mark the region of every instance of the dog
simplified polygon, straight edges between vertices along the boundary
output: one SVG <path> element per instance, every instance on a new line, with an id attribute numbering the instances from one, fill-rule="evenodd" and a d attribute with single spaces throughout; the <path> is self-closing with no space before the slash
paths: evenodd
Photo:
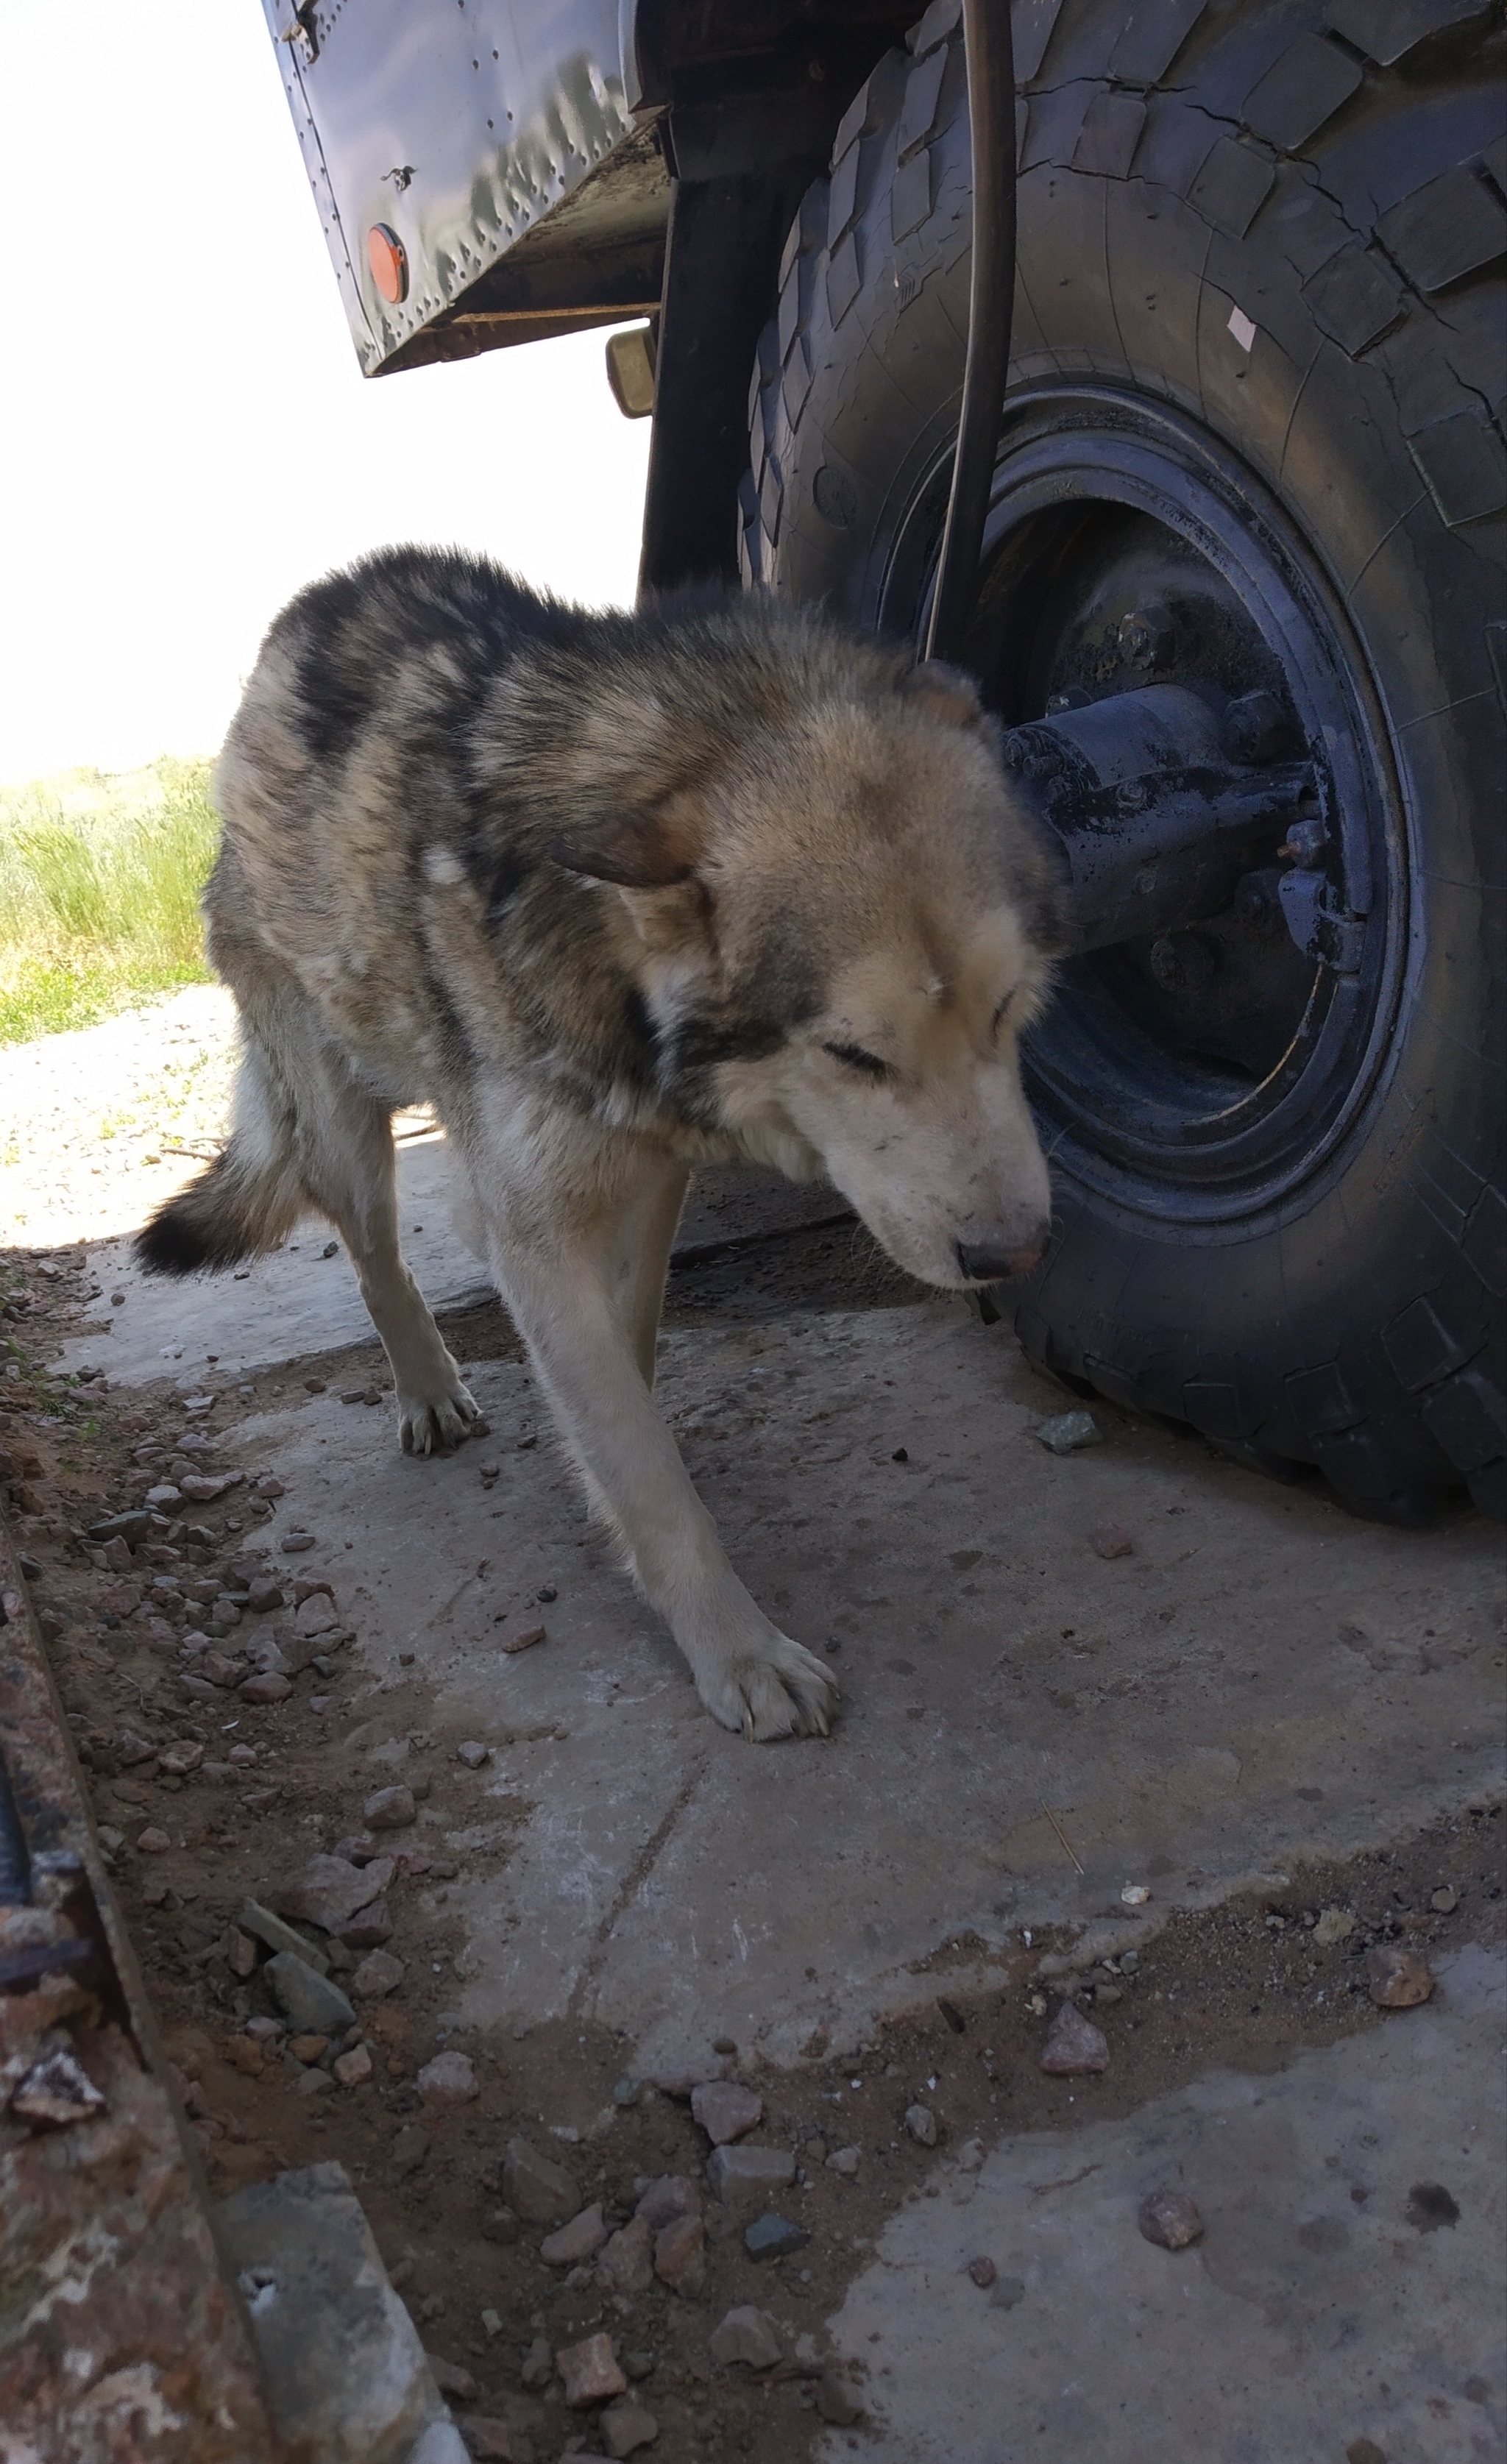
<path id="1" fill-rule="evenodd" d="M 589 612 L 540 596 L 485 560 L 409 548 L 387 551 L 311 585 L 272 625 L 215 771 L 223 841 L 205 899 L 210 954 L 237 1001 L 244 1041 L 229 1140 L 216 1161 L 159 1211 L 137 1243 L 147 1269 L 179 1276 L 270 1251 L 312 1207 L 341 1232 L 393 1373 L 402 1447 L 422 1456 L 463 1441 L 479 1414 L 398 1248 L 391 1111 L 428 1102 L 444 1127 L 464 1203 L 593 1507 L 620 1537 L 631 1573 L 671 1628 L 709 1711 L 751 1739 L 828 1732 L 838 1691 L 827 1666 L 765 1617 L 732 1569 L 651 1396 L 670 1246 L 692 1168 L 743 1158 L 835 1184 L 898 1265 L 942 1290 L 982 1287 L 1035 1265 L 1049 1228 L 1049 1175 L 1021 1085 L 1017 1039 L 1045 998 L 1062 936 L 1054 866 L 970 680 L 765 597 L 693 590 L 626 612 Z"/>

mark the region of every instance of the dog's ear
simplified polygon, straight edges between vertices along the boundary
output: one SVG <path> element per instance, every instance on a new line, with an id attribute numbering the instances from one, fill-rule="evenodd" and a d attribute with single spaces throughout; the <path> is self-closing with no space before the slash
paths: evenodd
<path id="1" fill-rule="evenodd" d="M 552 838 L 546 849 L 551 860 L 565 870 L 631 890 L 660 890 L 689 881 L 705 848 L 705 809 L 693 794 L 680 790 L 647 805 L 583 824 L 578 831 Z"/>
<path id="2" fill-rule="evenodd" d="M 986 715 L 974 680 L 962 671 L 940 661 L 925 661 L 907 670 L 900 687 L 906 697 L 937 719 L 963 729 L 978 729 L 986 724 Z"/>

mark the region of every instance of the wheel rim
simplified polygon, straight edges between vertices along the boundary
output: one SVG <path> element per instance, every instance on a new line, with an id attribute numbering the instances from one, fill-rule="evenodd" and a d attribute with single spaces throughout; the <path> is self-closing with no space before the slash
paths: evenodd
<path id="1" fill-rule="evenodd" d="M 1126 944 L 1066 961 L 1055 1000 L 1026 1047 L 1027 1082 L 1056 1167 L 1139 1214 L 1234 1225 L 1289 1199 L 1319 1174 L 1369 1095 L 1385 1054 L 1406 944 L 1407 875 L 1400 801 L 1379 706 L 1361 649 L 1319 557 L 1289 514 L 1220 442 L 1174 410 L 1103 387 L 1060 385 L 1013 396 L 1002 434 L 968 656 L 991 705 L 1009 726 L 1045 715 L 1054 694 L 1097 700 L 1158 676 L 1219 696 L 1261 693 L 1274 705 L 1283 750 L 1314 760 L 1333 897 L 1365 919 L 1357 972 L 1341 976 L 1296 950 L 1274 905 L 1275 858 L 1248 878 L 1229 913 L 1166 946 Z M 945 454 L 926 473 L 896 532 L 878 612 L 887 631 L 918 632 L 923 625 L 948 477 Z"/>

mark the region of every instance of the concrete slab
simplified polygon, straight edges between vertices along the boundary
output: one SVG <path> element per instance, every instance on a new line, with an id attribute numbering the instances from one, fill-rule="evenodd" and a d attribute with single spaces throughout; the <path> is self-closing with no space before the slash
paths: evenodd
<path id="1" fill-rule="evenodd" d="M 1099 1413 L 1104 1443 L 1064 1460 L 1031 1434 L 1062 1397 L 960 1305 L 943 1303 L 666 1337 L 661 1397 L 739 1569 L 766 1608 L 810 1645 L 831 1647 L 844 1684 L 843 1719 L 831 1743 L 753 1749 L 712 1725 L 670 1643 L 584 1523 L 572 1482 L 549 1442 L 525 1368 L 499 1361 L 467 1368 L 494 1434 L 444 1463 L 403 1461 L 383 1415 L 342 1408 L 333 1394 L 247 1420 L 229 1451 L 289 1484 L 271 1538 L 302 1524 L 320 1542 L 297 1566 L 336 1572 L 367 1696 L 330 1712 L 333 1775 L 351 1798 L 402 1766 L 407 1717 L 383 1699 L 411 1651 L 435 1687 L 435 1746 L 477 1736 L 498 1749 L 475 1782 L 474 1817 L 450 1834 L 466 1874 L 450 1891 L 467 1925 L 460 2008 L 489 2027 L 574 2013 L 626 2031 L 644 2070 L 699 2056 L 719 2034 L 787 2060 L 819 2025 L 839 2044 L 915 1998 L 914 1964 L 963 1933 L 996 1950 L 1022 1925 L 1099 1920 L 1130 1938 L 1123 1884 L 1149 1884 L 1149 1914 L 1219 1898 L 1240 1881 L 1396 1836 L 1500 1783 L 1498 1538 L 1475 1518 L 1441 1537 L 1363 1527 L 1313 1493 L 1279 1488 L 1212 1457 L 1200 1442 Z M 544 1617 L 548 1642 L 513 1659 L 499 1648 L 509 1627 Z M 1109 1518 L 1130 1529 L 1134 1554 L 1105 1562 L 1090 1537 Z"/>
<path id="2" fill-rule="evenodd" d="M 1507 2429 L 1507 2370 L 1493 2299 L 1506 2234 L 1501 2102 L 1492 2090 L 1500 2057 L 1507 1975 L 1500 1958 L 1471 1948 L 1443 1962 L 1434 2000 L 1367 2035 L 1298 2056 L 1274 2077 L 1215 2073 L 1123 2120 L 1003 2141 L 975 2176 L 950 2167 L 894 2219 L 831 2324 L 839 2349 L 867 2358 L 871 2417 L 862 2451 L 875 2464 L 999 2464 L 999 2458 L 1092 2453 L 1100 2464 L 1163 2464 L 1166 2458 L 1216 2457 L 1224 2464 L 1363 2455 L 1395 2464 L 1485 2464 L 1500 2456 Z M 1167 2184 L 1191 2195 L 1205 2221 L 1204 2239 L 1177 2255 L 1147 2243 L 1136 2226 L 1141 2199 Z M 977 2255 L 994 2258 L 998 2281 L 982 2292 L 965 2273 Z M 833 2433 L 827 2453 L 846 2459 L 849 2442 Z"/>

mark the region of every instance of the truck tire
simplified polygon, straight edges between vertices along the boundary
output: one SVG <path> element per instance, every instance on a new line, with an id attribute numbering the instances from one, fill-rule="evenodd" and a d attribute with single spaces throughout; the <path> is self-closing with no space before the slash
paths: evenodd
<path id="1" fill-rule="evenodd" d="M 1283 925 L 1275 858 L 1201 935 L 1069 959 L 1026 1064 L 1054 1180 L 1054 1236 L 1041 1268 L 998 1295 L 1030 1356 L 1088 1393 L 1191 1424 L 1220 1448 L 1268 1472 L 1317 1465 L 1352 1510 L 1385 1521 L 1421 1521 L 1464 1488 L 1489 1513 L 1507 1512 L 1501 781 L 1506 776 L 1501 272 L 1507 239 L 1499 11 L 1485 0 L 1171 0 L 1133 12 L 1094 0 L 1016 0 L 1020 233 L 1012 358 L 971 655 L 1008 724 L 1163 676 L 1244 696 L 1293 749 L 1331 760 L 1334 848 L 1321 896 L 1348 917 L 1344 967 L 1306 956 Z M 921 624 L 944 511 L 966 336 L 970 160 L 958 0 L 937 0 L 905 44 L 881 59 L 839 126 L 831 172 L 803 201 L 754 374 L 742 539 L 746 580 L 901 637 Z"/>

